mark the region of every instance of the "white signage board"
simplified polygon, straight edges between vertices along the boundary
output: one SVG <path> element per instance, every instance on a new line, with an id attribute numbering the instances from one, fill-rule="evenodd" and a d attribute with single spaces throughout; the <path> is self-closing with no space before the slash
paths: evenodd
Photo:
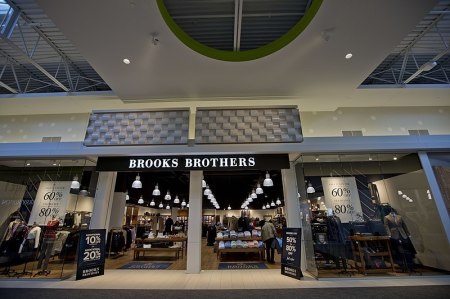
<path id="1" fill-rule="evenodd" d="M 61 218 L 62 220 L 65 215 L 70 191 L 71 181 L 58 181 L 54 182 L 50 181 L 41 181 L 35 200 L 28 224 L 30 225 L 35 222 L 39 225 L 46 225 L 46 223 L 54 217 L 57 219 Z"/>
<path id="2" fill-rule="evenodd" d="M 353 177 L 321 177 L 324 193 L 326 208 L 331 208 L 334 214 L 339 217 L 342 223 L 347 223 L 351 221 L 355 221 L 361 219 L 362 215 L 363 215 L 355 178 Z"/>

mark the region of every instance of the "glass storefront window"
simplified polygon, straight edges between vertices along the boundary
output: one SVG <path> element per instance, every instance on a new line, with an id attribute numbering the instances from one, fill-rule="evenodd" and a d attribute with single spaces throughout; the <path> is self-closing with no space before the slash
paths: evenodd
<path id="1" fill-rule="evenodd" d="M 95 176 L 90 168 L 94 166 L 90 161 L 76 159 L 72 160 L 0 160 L 0 188 L 1 192 L 0 227 L 0 263 L 4 270 L 0 273 L 1 277 L 46 278 L 63 278 L 72 275 L 75 270 L 75 259 L 78 242 L 78 233 L 81 228 L 89 228 L 89 221 L 92 214 L 96 183 Z"/>

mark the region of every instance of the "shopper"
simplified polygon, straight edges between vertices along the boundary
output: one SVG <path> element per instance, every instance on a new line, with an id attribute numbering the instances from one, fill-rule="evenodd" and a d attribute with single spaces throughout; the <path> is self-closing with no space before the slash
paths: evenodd
<path id="1" fill-rule="evenodd" d="M 276 230 L 274 226 L 271 221 L 265 221 L 262 227 L 261 231 L 261 235 L 262 239 L 265 244 L 266 252 L 267 262 L 273 264 L 274 262 L 274 248 L 272 247 L 272 243 L 275 239 L 276 235 Z"/>

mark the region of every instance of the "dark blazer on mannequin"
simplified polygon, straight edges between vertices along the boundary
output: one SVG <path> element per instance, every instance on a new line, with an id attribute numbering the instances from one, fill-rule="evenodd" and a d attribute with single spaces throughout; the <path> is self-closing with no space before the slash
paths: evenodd
<path id="1" fill-rule="evenodd" d="M 384 217 L 384 225 L 386 229 L 387 234 L 391 236 L 391 238 L 396 239 L 400 239 L 400 237 L 404 239 L 408 239 L 409 233 L 405 224 L 402 217 L 400 215 L 396 215 L 388 214 L 388 215 Z"/>

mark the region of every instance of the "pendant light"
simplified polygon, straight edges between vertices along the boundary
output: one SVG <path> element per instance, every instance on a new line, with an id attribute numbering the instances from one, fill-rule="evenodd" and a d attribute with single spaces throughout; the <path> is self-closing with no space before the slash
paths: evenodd
<path id="1" fill-rule="evenodd" d="M 180 202 L 179 197 L 178 199 L 178 195 L 177 194 L 174 200 L 174 204 L 179 204 Z"/>
<path id="2" fill-rule="evenodd" d="M 246 201 L 247 202 L 253 202 L 253 198 L 250 193 Z"/>
<path id="3" fill-rule="evenodd" d="M 139 174 L 138 174 L 135 179 L 135 180 L 132 184 L 132 188 L 134 188 L 138 189 L 142 188 L 142 181 L 141 183 L 140 178 Z"/>
<path id="4" fill-rule="evenodd" d="M 181 203 L 181 206 L 184 207 L 186 206 L 186 203 L 184 198 Z"/>
<path id="5" fill-rule="evenodd" d="M 263 182 L 263 186 L 268 187 L 269 187 L 273 186 L 273 182 L 268 171 L 266 173 L 266 177 Z"/>
<path id="6" fill-rule="evenodd" d="M 188 209 L 189 207 L 189 201 L 186 206 Z"/>
<path id="7" fill-rule="evenodd" d="M 76 174 L 73 178 L 73 180 L 71 184 L 71 189 L 79 189 L 80 187 L 80 182 L 78 181 L 78 177 Z"/>
<path id="8" fill-rule="evenodd" d="M 264 206 L 263 204 L 262 209 L 265 210 L 266 208 L 265 204 Z"/>
<path id="9" fill-rule="evenodd" d="M 256 195 L 255 189 L 253 189 L 251 194 L 251 198 L 254 199 L 258 198 L 257 197 L 257 193 Z"/>
<path id="10" fill-rule="evenodd" d="M 164 198 L 166 200 L 171 200 L 171 198 L 170 191 L 168 190 Z"/>
<path id="11" fill-rule="evenodd" d="M 82 189 L 79 191 L 79 195 L 82 196 L 88 196 L 89 194 L 89 193 L 86 189 Z"/>
<path id="12" fill-rule="evenodd" d="M 266 205 L 267 210 L 268 209 L 270 208 L 270 204 L 268 202 Z"/>
<path id="13" fill-rule="evenodd" d="M 282 204 L 281 203 L 281 201 L 278 197 L 275 203 L 278 205 Z"/>
<path id="14" fill-rule="evenodd" d="M 262 194 L 264 193 L 263 189 L 261 187 L 260 183 L 257 183 L 257 186 L 256 191 L 255 189 L 257 195 Z"/>
<path id="15" fill-rule="evenodd" d="M 231 210 L 231 206 L 229 204 L 228 209 L 229 210 Z"/>
<path id="16" fill-rule="evenodd" d="M 160 196 L 160 192 L 157 182 L 155 186 L 155 187 L 152 193 L 153 196 Z"/>
<path id="17" fill-rule="evenodd" d="M 150 203 L 150 206 L 155 206 L 155 202 L 153 198 Z"/>
<path id="18" fill-rule="evenodd" d="M 247 207 L 246 205 L 245 210 L 248 210 L 248 206 Z"/>
<path id="19" fill-rule="evenodd" d="M 169 210 L 170 209 L 170 205 L 168 204 L 167 203 L 166 209 Z"/>
<path id="20" fill-rule="evenodd" d="M 207 196 L 208 195 L 211 193 L 211 190 L 210 190 L 208 185 L 206 185 L 206 189 L 204 191 L 203 195 Z"/>
<path id="21" fill-rule="evenodd" d="M 158 206 L 159 208 L 163 208 L 163 205 L 161 201 L 160 204 Z"/>
<path id="22" fill-rule="evenodd" d="M 126 197 L 126 201 L 129 201 L 130 197 L 129 196 L 128 191 L 125 192 Z"/>
<path id="23" fill-rule="evenodd" d="M 272 199 L 270 206 L 273 207 L 275 206 L 275 204 L 273 200 Z"/>
<path id="24" fill-rule="evenodd" d="M 308 183 L 308 185 L 307 190 L 306 190 L 308 194 L 316 193 L 315 192 L 315 190 L 311 183 Z"/>
<path id="25" fill-rule="evenodd" d="M 206 188 L 207 185 L 205 180 L 204 179 L 203 177 L 202 180 L 202 188 Z"/>
<path id="26" fill-rule="evenodd" d="M 138 204 L 143 204 L 144 203 L 143 196 L 141 195 L 138 201 Z"/>
<path id="27" fill-rule="evenodd" d="M 214 198 L 215 198 L 213 194 L 214 193 L 209 193 L 207 196 L 208 199 L 211 200 Z"/>

